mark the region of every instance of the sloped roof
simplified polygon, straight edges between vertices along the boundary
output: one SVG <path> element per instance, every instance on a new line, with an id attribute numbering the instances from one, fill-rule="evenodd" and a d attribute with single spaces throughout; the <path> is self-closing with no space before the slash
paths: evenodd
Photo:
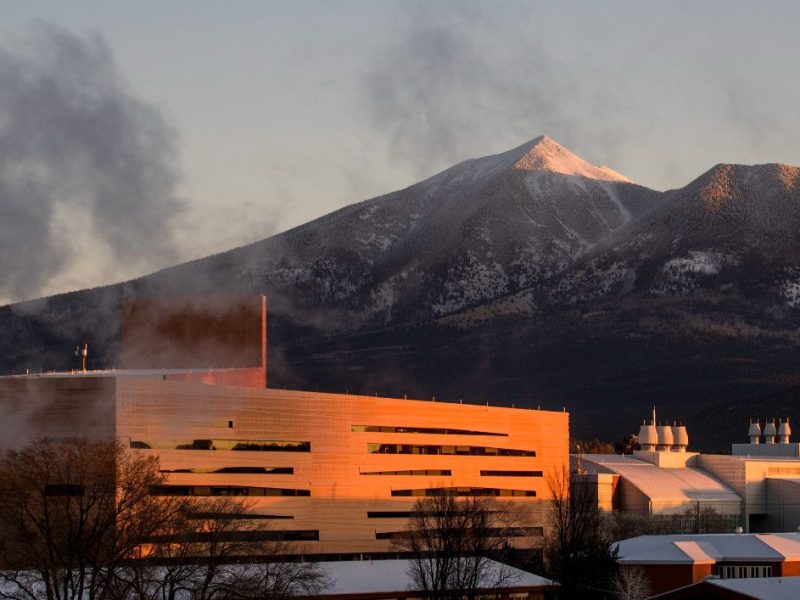
<path id="1" fill-rule="evenodd" d="M 785 560 L 800 560 L 800 533 L 780 533 L 778 534 L 727 534 L 649 535 L 628 539 L 617 543 L 619 562 L 623 564 L 698 564 L 721 561 L 746 562 L 779 562 Z"/>
<path id="2" fill-rule="evenodd" d="M 797 600 L 800 596 L 800 577 L 774 577 L 770 578 L 753 578 L 712 580 L 708 581 L 717 586 L 750 596 L 760 600 Z"/>
<path id="3" fill-rule="evenodd" d="M 668 468 L 660 467 L 646 461 L 625 455 L 599 455 L 591 454 L 580 457 L 584 464 L 601 472 L 616 473 L 636 487 L 652 501 L 679 502 L 715 501 L 732 502 L 741 502 L 741 498 L 730 488 L 720 481 L 704 471 L 690 467 L 676 468 Z"/>
<path id="4" fill-rule="evenodd" d="M 389 559 L 391 560 L 358 561 L 337 561 L 320 563 L 330 575 L 333 581 L 332 586 L 320 594 L 325 596 L 334 595 L 370 594 L 408 591 L 416 588 L 408 573 L 411 561 L 403 559 Z M 553 581 L 495 561 L 490 561 L 491 569 L 498 572 L 502 569 L 513 576 L 507 580 L 506 587 L 512 588 L 521 587 L 547 587 L 555 585 Z"/>

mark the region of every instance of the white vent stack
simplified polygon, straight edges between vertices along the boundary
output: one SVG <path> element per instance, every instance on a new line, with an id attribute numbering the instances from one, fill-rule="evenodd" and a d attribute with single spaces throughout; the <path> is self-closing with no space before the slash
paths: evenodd
<path id="1" fill-rule="evenodd" d="M 781 421 L 779 427 L 778 431 L 779 443 L 784 444 L 789 444 L 790 442 L 791 429 L 789 425 L 789 418 L 787 417 L 785 421 Z"/>
<path id="2" fill-rule="evenodd" d="M 767 422 L 763 430 L 766 444 L 775 444 L 775 438 L 777 434 L 774 418 L 771 422 Z"/>
<path id="3" fill-rule="evenodd" d="M 748 435 L 750 439 L 750 443 L 756 445 L 760 443 L 761 429 L 760 424 L 758 419 L 754 422 L 751 418 L 749 428 Z"/>
<path id="4" fill-rule="evenodd" d="M 653 406 L 652 413 L 652 420 L 648 426 L 644 420 L 641 427 L 640 427 L 638 439 L 641 450 L 648 451 L 655 451 L 658 443 L 658 435 L 656 429 L 656 411 L 655 406 Z"/>
<path id="5" fill-rule="evenodd" d="M 683 424 L 679 425 L 674 423 L 672 428 L 673 442 L 672 450 L 675 452 L 686 452 L 688 445 L 688 433 L 686 428 Z"/>
<path id="6" fill-rule="evenodd" d="M 671 451 L 674 441 L 672 427 L 668 425 L 659 425 L 656 427 L 658 439 L 658 445 L 657 450 L 660 451 L 667 452 Z"/>
<path id="7" fill-rule="evenodd" d="M 646 425 L 644 420 L 639 430 L 638 441 L 641 449 L 645 451 L 654 451 L 658 442 L 658 437 L 655 425 L 652 421 L 650 425 Z"/>

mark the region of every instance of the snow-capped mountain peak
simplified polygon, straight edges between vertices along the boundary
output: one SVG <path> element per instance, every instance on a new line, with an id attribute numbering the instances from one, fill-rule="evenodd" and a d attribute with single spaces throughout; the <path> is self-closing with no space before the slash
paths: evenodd
<path id="1" fill-rule="evenodd" d="M 514 163 L 514 169 L 529 171 L 547 171 L 605 181 L 632 182 L 628 178 L 605 166 L 596 166 L 589 163 L 545 135 L 542 135 L 516 149 L 524 153 Z"/>

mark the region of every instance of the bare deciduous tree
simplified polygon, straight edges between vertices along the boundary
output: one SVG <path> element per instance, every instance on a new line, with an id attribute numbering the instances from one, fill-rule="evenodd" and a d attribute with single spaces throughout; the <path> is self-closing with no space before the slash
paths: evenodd
<path id="1" fill-rule="evenodd" d="M 550 531 L 545 541 L 545 561 L 548 574 L 560 583 L 559 598 L 603 598 L 609 594 L 610 582 L 616 571 L 616 556 L 611 550 L 612 540 L 608 534 L 603 517 L 595 498 L 588 486 L 576 486 L 570 491 L 570 477 L 567 469 L 548 475 L 547 480 L 553 498 L 550 513 Z"/>
<path id="2" fill-rule="evenodd" d="M 517 579 L 514 570 L 503 564 L 511 549 L 511 539 L 523 537 L 529 533 L 515 525 L 518 521 L 513 510 L 505 503 L 483 496 L 458 497 L 453 493 L 443 493 L 417 500 L 407 531 L 395 543 L 398 549 L 410 552 L 412 559 L 409 574 L 417 589 L 430 599 L 474 599 L 480 590 L 482 597 L 489 590 L 513 583 Z"/>
<path id="3" fill-rule="evenodd" d="M 20 451 L 11 451 L 0 462 L 0 566 L 0 581 L 5 582 L 3 594 L 24 598 L 46 598 L 50 600 L 101 599 L 111 573 L 137 553 L 141 539 L 157 532 L 171 516 L 164 505 L 149 494 L 151 487 L 163 481 L 156 458 L 127 452 L 117 440 L 94 441 L 75 439 L 61 443 L 39 438 Z"/>
<path id="4" fill-rule="evenodd" d="M 650 583 L 642 569 L 637 567 L 622 567 L 617 575 L 612 581 L 612 588 L 617 600 L 646 600 L 651 594 L 651 590 Z"/>
<path id="5" fill-rule="evenodd" d="M 79 438 L 59 443 L 41 438 L 0 460 L 0 586 L 0 598 L 19 600 L 210 600 L 262 598 L 281 600 L 299 594 L 317 593 L 327 584 L 325 570 L 316 563 L 292 562 L 287 544 L 279 531 L 271 531 L 266 520 L 256 518 L 247 499 L 232 497 L 194 498 L 151 495 L 165 483 L 157 457 L 131 452 L 115 440 L 93 441 Z"/>

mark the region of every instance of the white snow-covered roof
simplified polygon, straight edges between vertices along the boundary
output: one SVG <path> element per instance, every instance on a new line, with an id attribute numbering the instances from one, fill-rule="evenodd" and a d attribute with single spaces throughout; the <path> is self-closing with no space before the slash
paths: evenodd
<path id="1" fill-rule="evenodd" d="M 329 585 L 313 597 L 371 595 L 388 595 L 410 591 L 415 591 L 415 586 L 408 573 L 411 560 L 401 559 L 388 559 L 390 560 L 344 561 L 320 562 L 319 565 L 324 572 Z M 548 588 L 558 585 L 553 581 L 490 559 L 488 580 L 494 579 L 494 573 L 501 573 L 505 579 L 502 589 L 515 589 Z M 18 591 L 12 583 L 0 582 L 0 595 L 4 594 L 11 595 Z M 189 596 L 188 590 L 178 594 L 179 600 L 188 600 Z M 235 567 L 244 572 L 251 568 L 251 565 L 243 564 Z"/>
<path id="2" fill-rule="evenodd" d="M 718 534 L 676 535 L 647 535 L 621 541 L 616 544 L 619 562 L 623 564 L 697 564 L 722 561 L 747 562 L 780 562 L 784 560 L 800 560 L 800 533 L 779 533 L 777 534 Z"/>
<path id="3" fill-rule="evenodd" d="M 329 573 L 333 582 L 330 588 L 323 591 L 320 595 L 344 595 L 400 592 L 414 589 L 414 584 L 408 573 L 411 561 L 403 559 L 388 559 L 390 560 L 346 561 L 325 562 L 321 564 Z M 513 576 L 505 586 L 510 588 L 526 587 L 547 587 L 555 584 L 550 580 L 495 561 L 490 561 L 493 569 L 497 571 L 504 569 Z"/>
<path id="4" fill-rule="evenodd" d="M 634 457 L 623 455 L 601 455 L 592 454 L 581 456 L 584 467 L 588 464 L 596 465 L 598 471 L 618 474 L 628 481 L 654 502 L 663 501 L 678 502 L 717 501 L 737 503 L 742 500 L 733 490 L 720 481 L 704 471 L 690 467 L 676 468 L 664 468 Z"/>
<path id="5" fill-rule="evenodd" d="M 732 579 L 709 580 L 714 585 L 743 594 L 759 600 L 797 600 L 800 596 L 800 577 L 774 577 L 770 578 L 754 578 Z"/>

